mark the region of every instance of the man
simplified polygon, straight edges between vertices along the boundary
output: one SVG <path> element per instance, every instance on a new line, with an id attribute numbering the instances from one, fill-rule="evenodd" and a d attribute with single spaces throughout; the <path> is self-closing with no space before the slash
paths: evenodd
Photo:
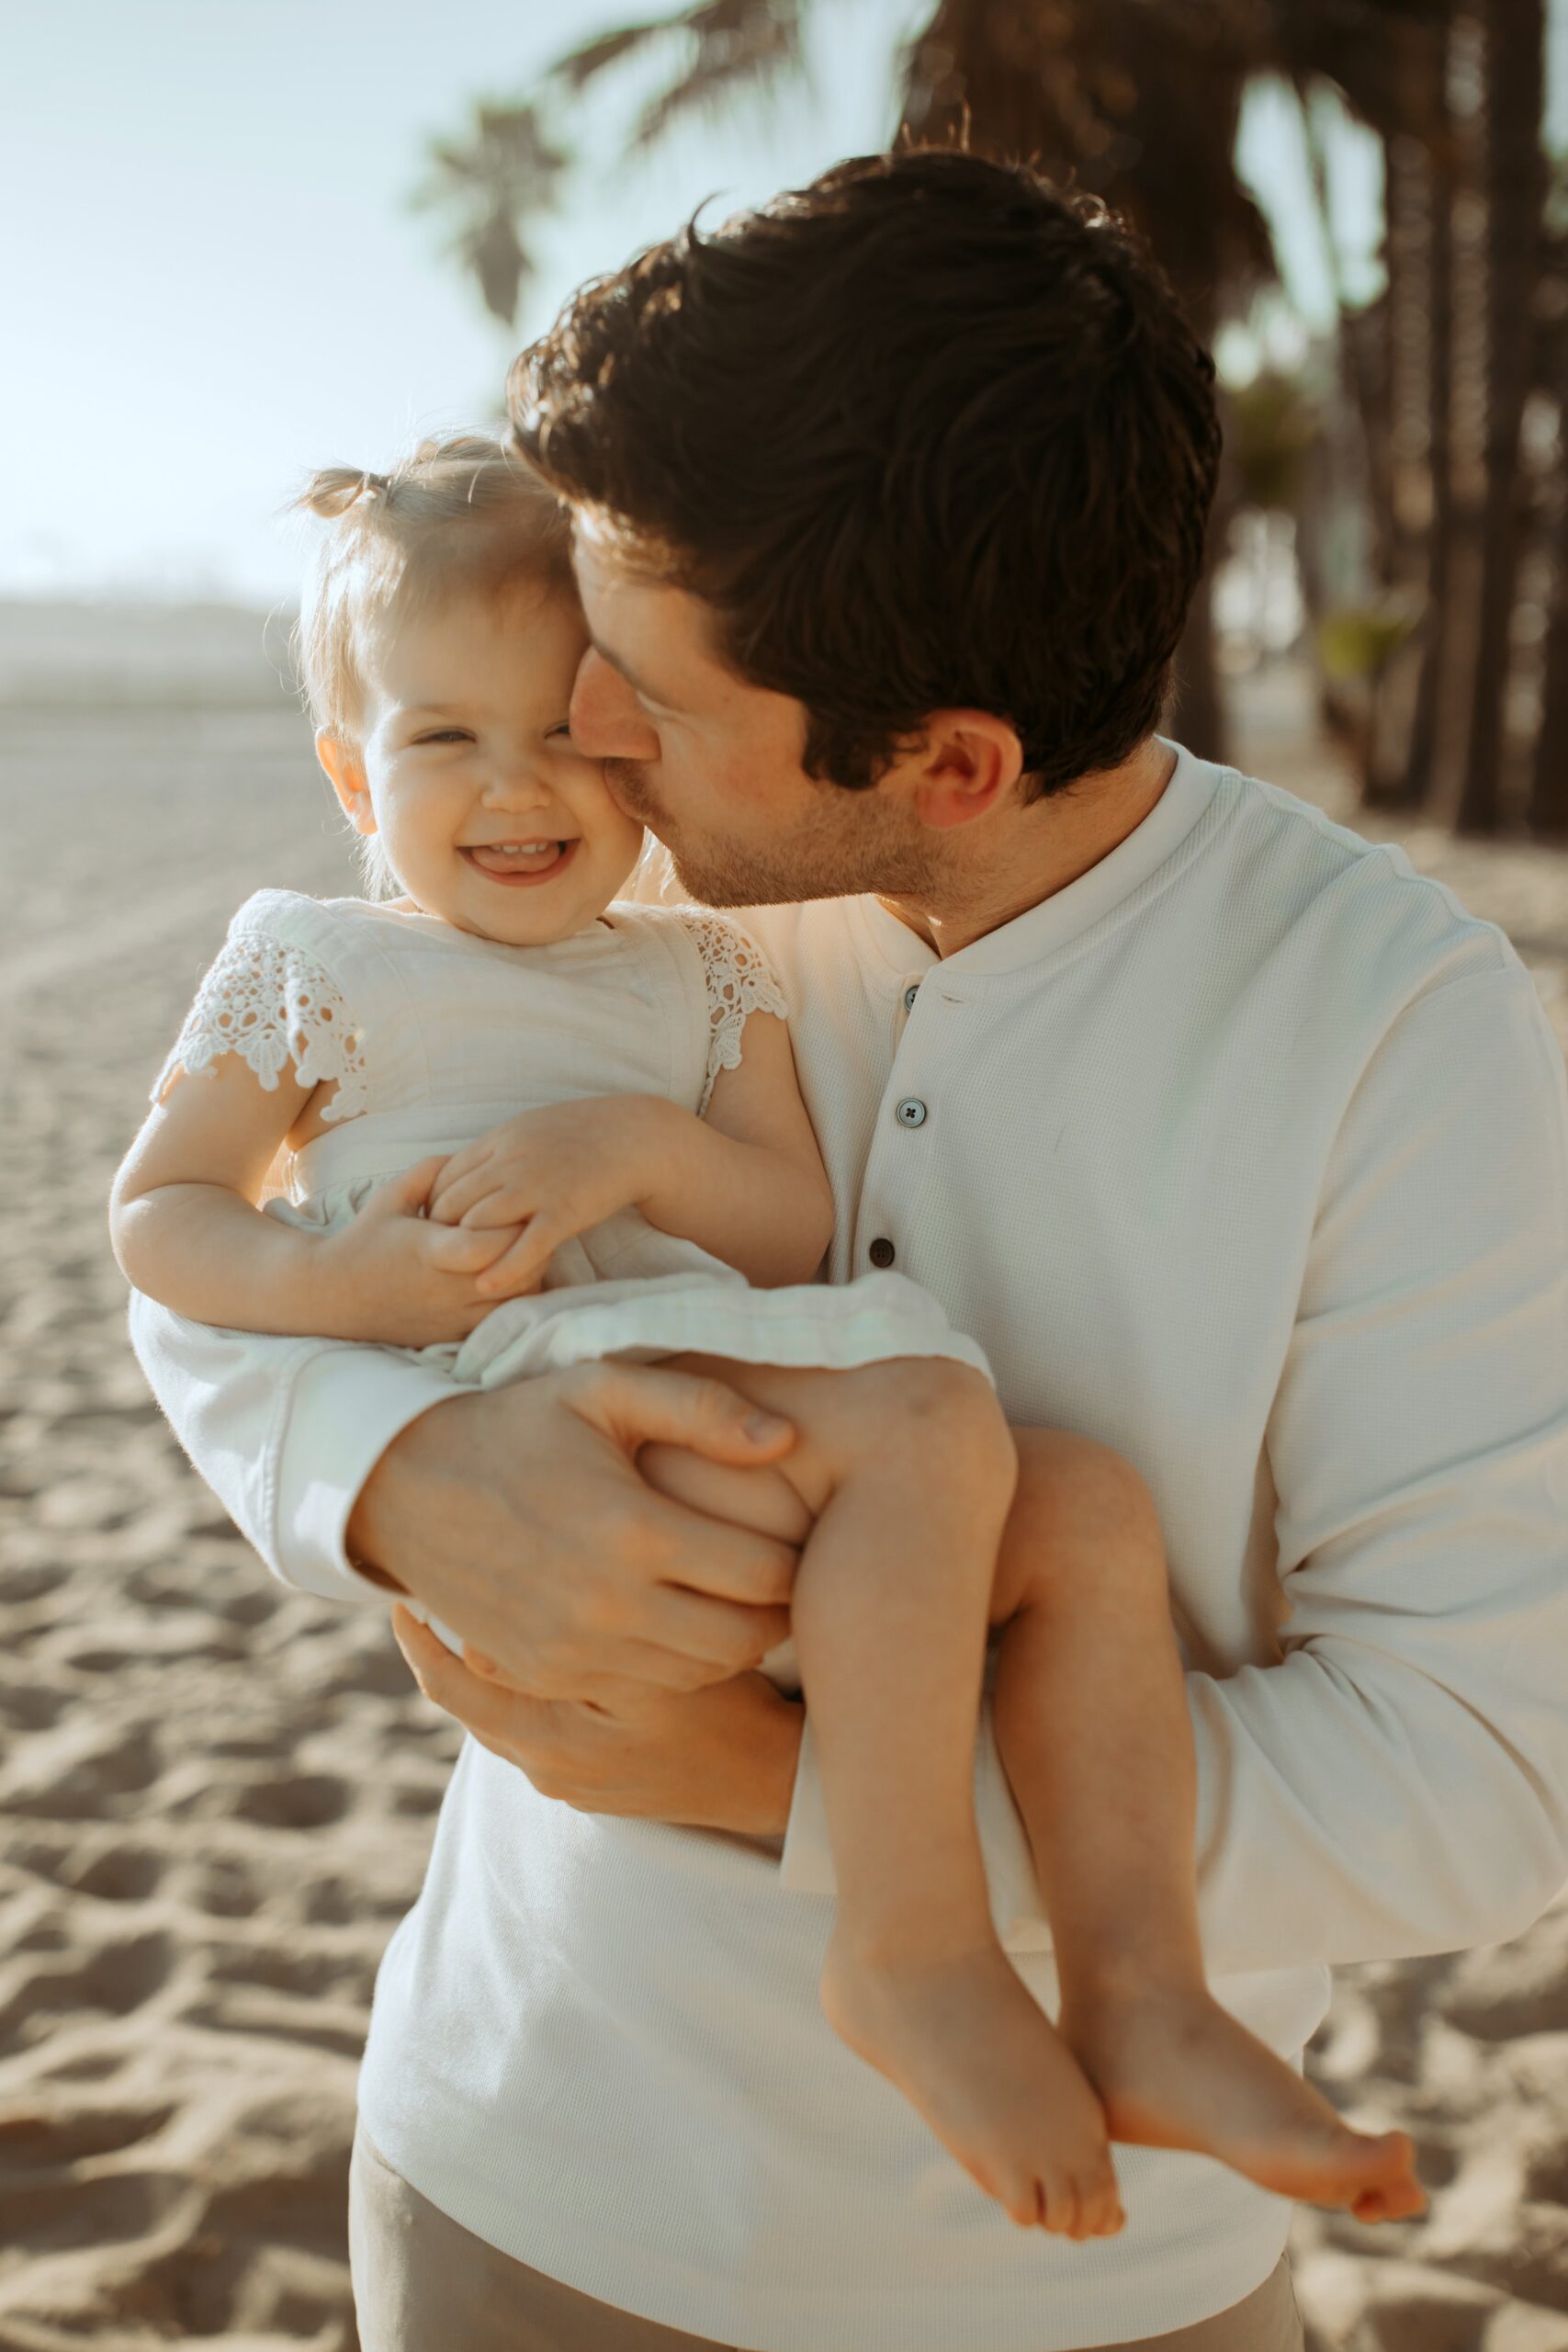
<path id="1" fill-rule="evenodd" d="M 1032 176 L 953 153 L 864 158 L 706 237 L 691 231 L 583 293 L 513 379 L 518 444 L 574 507 L 578 575 L 594 643 L 577 681 L 572 732 L 669 846 L 674 890 L 743 908 L 784 978 L 803 1081 L 839 1204 L 832 1280 L 897 1263 L 987 1349 L 1030 1479 L 1035 1430 L 1071 1426 L 1130 1456 L 1160 1507 L 1197 1747 L 1204 1945 L 1216 1992 L 1281 2054 L 1297 2055 L 1324 2014 L 1332 1962 L 1438 1951 L 1518 1932 L 1567 1876 L 1568 1102 L 1551 1035 L 1512 949 L 1442 890 L 1283 794 L 1192 759 L 1154 731 L 1201 557 L 1218 448 L 1210 369 L 1154 267 L 1120 229 Z M 626 1365 L 457 1398 L 411 1360 L 184 1326 L 139 1302 L 141 1354 L 197 1463 L 278 1572 L 317 1592 L 412 1595 L 472 1647 L 465 1666 L 404 1611 L 396 1622 L 423 1689 L 468 1724 L 421 1900 L 388 1948 L 370 2030 L 352 2187 L 355 2281 L 366 2346 L 871 2352 L 1058 2352 L 1133 2343 L 1216 2352 L 1299 2347 L 1280 2201 L 1191 2154 L 1118 2149 L 1127 2229 L 1089 2248 L 1013 2229 L 822 2020 L 816 1997 L 832 1884 L 807 1723 L 753 1668 L 785 1629 L 790 1555 L 649 1492 L 634 1461 L 656 1439 L 747 1467 L 787 1447 L 715 1381 Z M 976 1781 L 998 1915 L 1024 1982 L 1051 2002 L 1050 1936 L 987 1729 Z"/>

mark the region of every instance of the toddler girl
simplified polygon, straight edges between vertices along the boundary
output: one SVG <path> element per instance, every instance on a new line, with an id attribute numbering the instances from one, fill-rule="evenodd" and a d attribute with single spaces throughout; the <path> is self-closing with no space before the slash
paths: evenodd
<path id="1" fill-rule="evenodd" d="M 317 476 L 304 502 L 332 523 L 302 628 L 320 759 L 392 896 L 324 901 L 265 890 L 243 906 L 182 1029 L 115 1189 L 114 1241 L 129 1278 L 179 1314 L 220 1325 L 434 1350 L 456 1383 L 487 1385 L 605 1355 L 694 1360 L 794 1425 L 795 1443 L 775 1470 L 737 1475 L 673 1449 L 645 1448 L 639 1466 L 664 1491 L 801 1546 L 789 1643 L 765 1667 L 786 1688 L 795 1649 L 821 1760 L 840 1899 L 821 1986 L 826 2013 L 846 2041 L 903 2089 L 953 2154 L 1017 2222 L 1087 2238 L 1122 2226 L 1109 2138 L 1203 2150 L 1277 2190 L 1382 2216 L 1418 2209 L 1407 2139 L 1358 2135 L 1206 1993 L 1192 1885 L 1193 1770 L 1157 1528 L 1140 1483 L 1105 1449 L 1057 1434 L 1045 1496 L 1009 1526 L 1018 1460 L 982 1355 L 921 1288 L 890 1272 L 834 1288 L 812 1282 L 831 1233 L 832 1202 L 794 1070 L 784 999 L 759 949 L 720 915 L 622 901 L 643 837 L 570 739 L 567 712 L 586 636 L 571 587 L 568 526 L 549 494 L 494 442 L 472 436 L 423 447 L 389 478 L 335 469 Z M 1002 1626 L 997 1730 L 1052 1917 L 1063 2001 L 1055 2029 L 1010 1965 L 995 1933 L 973 1814 L 972 1752 L 989 1623 Z M 280 1150 L 288 1195 L 258 1207 Z"/>

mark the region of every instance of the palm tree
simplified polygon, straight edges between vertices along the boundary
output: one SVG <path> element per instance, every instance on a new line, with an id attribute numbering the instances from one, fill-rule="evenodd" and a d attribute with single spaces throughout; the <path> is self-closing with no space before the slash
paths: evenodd
<path id="1" fill-rule="evenodd" d="M 1450 556 L 1454 529 L 1450 421 L 1452 387 L 1453 255 L 1451 229 L 1457 151 L 1447 86 L 1450 0 L 1371 0 L 1360 7 L 1340 3 L 1328 8 L 1292 8 L 1280 18 L 1280 64 L 1295 86 L 1311 135 L 1314 96 L 1326 85 L 1381 139 L 1385 164 L 1385 294 L 1367 310 L 1356 311 L 1338 286 L 1338 335 L 1348 410 L 1359 423 L 1362 489 L 1368 510 L 1373 569 L 1368 609 L 1407 615 L 1418 602 L 1423 615 L 1418 634 L 1406 629 L 1377 673 L 1379 702 L 1363 730 L 1362 795 L 1370 805 L 1411 807 L 1425 798 L 1438 734 L 1438 693 L 1448 680 L 1453 599 Z M 1334 251 L 1326 219 L 1327 169 L 1319 146 L 1314 178 L 1325 250 Z"/>
<path id="2" fill-rule="evenodd" d="M 1446 93 L 1447 28 L 1445 25 L 1428 74 L 1429 103 L 1424 111 L 1431 129 L 1423 144 L 1425 168 L 1419 198 L 1423 217 L 1425 319 L 1425 419 L 1415 430 L 1423 442 L 1429 505 L 1426 525 L 1425 603 L 1422 651 L 1406 756 L 1403 804 L 1416 808 L 1430 796 L 1437 753 L 1440 699 L 1451 635 L 1453 583 L 1452 551 L 1456 526 L 1451 437 L 1454 352 L 1454 254 L 1453 218 L 1459 155 Z"/>
<path id="3" fill-rule="evenodd" d="M 1369 797 L 1413 807 L 1436 791 L 1461 831 L 1491 832 L 1500 824 L 1513 616 L 1517 599 L 1521 424 L 1539 346 L 1532 309 L 1546 191 L 1542 136 L 1544 0 L 1335 0 L 1282 13 L 1281 30 L 1297 86 L 1326 76 L 1382 139 L 1387 164 L 1389 375 L 1380 386 L 1382 414 L 1361 403 L 1371 464 L 1370 490 L 1390 587 L 1425 572 L 1422 656 L 1402 756 L 1369 773 Z M 1424 468 L 1400 469 L 1397 447 L 1424 443 Z M 1379 436 L 1386 433 L 1397 446 L 1393 463 L 1381 469 Z M 1425 420 L 1409 413 L 1424 379 Z M 1568 663 L 1568 615 L 1557 633 Z M 1408 520 L 1415 505 L 1427 509 L 1418 530 Z M 1404 385 L 1390 380 L 1404 360 Z M 1551 390 L 1568 398 L 1568 378 Z"/>
<path id="4" fill-rule="evenodd" d="M 1483 135 L 1486 214 L 1486 316 L 1487 344 L 1485 435 L 1486 494 L 1482 534 L 1482 583 L 1467 759 L 1456 821 L 1461 831 L 1490 834 L 1498 830 L 1511 633 L 1517 587 L 1520 430 L 1531 378 L 1534 334 L 1532 303 L 1546 193 L 1542 138 L 1544 0 L 1490 0 L 1485 25 L 1485 105 Z"/>
<path id="5" fill-rule="evenodd" d="M 436 208 L 456 212 L 458 223 L 451 243 L 461 264 L 475 277 L 487 310 L 508 325 L 515 319 L 524 288 L 534 274 L 534 259 L 524 240 L 523 226 L 552 209 L 570 159 L 545 134 L 538 107 L 530 100 L 513 104 L 480 100 L 474 107 L 471 126 L 466 139 L 435 141 L 429 151 L 430 174 L 412 197 L 415 208 Z"/>
<path id="6" fill-rule="evenodd" d="M 903 128 L 926 138 L 962 136 L 975 152 L 1037 160 L 1047 172 L 1099 193 L 1148 232 L 1201 335 L 1211 340 L 1228 298 L 1273 270 L 1266 227 L 1232 166 L 1236 122 L 1249 64 L 1248 31 L 1258 0 L 939 0 L 934 17 L 903 56 Z M 560 58 L 545 80 L 562 93 L 579 93 L 633 57 L 666 50 L 675 62 L 674 77 L 644 107 L 630 146 L 646 149 L 681 115 L 724 100 L 743 87 L 770 88 L 802 63 L 805 0 L 700 0 L 700 5 L 598 37 Z M 1183 737 L 1195 750 L 1221 754 L 1224 727 L 1213 663 L 1206 582 L 1179 658 Z M 488 306 L 509 322 L 515 315 L 516 283 L 497 274 L 501 302 L 480 278 Z M 502 197 L 486 218 L 505 210 Z"/>
<path id="7" fill-rule="evenodd" d="M 1233 161 L 1242 98 L 1253 65 L 1257 10 L 1245 0 L 1086 0 L 1086 5 L 1041 6 L 1036 0 L 940 0 L 935 15 L 907 52 L 903 129 L 924 139 L 966 137 L 971 147 L 1003 158 L 1035 159 L 1051 174 L 1099 195 L 1140 228 L 1156 251 L 1201 337 L 1212 344 L 1225 307 L 1274 271 L 1263 218 L 1237 178 Z M 1213 657 L 1210 575 L 1204 575 L 1177 661 L 1182 740 L 1201 755 L 1224 757 L 1224 721 Z M 1224 545 L 1231 499 L 1226 481 L 1212 527 L 1212 544 Z"/>
<path id="8" fill-rule="evenodd" d="M 1557 447 L 1545 513 L 1551 574 L 1541 667 L 1541 711 L 1534 749 L 1528 811 L 1529 827 L 1534 838 L 1568 842 L 1568 481 L 1563 466 L 1568 451 L 1568 184 L 1560 179 L 1549 205 L 1548 271 L 1545 281 L 1549 308 L 1542 372 L 1543 389 L 1555 399 L 1558 419 Z"/>
<path id="9" fill-rule="evenodd" d="M 1424 604 L 1423 626 L 1409 655 L 1397 649 L 1384 684 L 1408 679 L 1394 742 L 1381 723 L 1369 735 L 1368 796 L 1409 804 L 1424 798 L 1444 747 L 1461 824 L 1483 831 L 1497 823 L 1508 650 L 1517 569 L 1518 431 L 1531 369 L 1530 290 L 1543 199 L 1540 129 L 1544 0 L 935 0 L 931 18 L 902 55 L 902 127 L 922 137 L 961 136 L 976 151 L 1028 160 L 1099 194 L 1147 232 L 1201 333 L 1211 339 L 1227 311 L 1274 271 L 1269 237 L 1232 164 L 1239 110 L 1251 76 L 1272 72 L 1293 83 L 1310 120 L 1315 94 L 1329 86 L 1382 139 L 1388 164 L 1388 294 L 1369 311 L 1341 302 L 1340 349 L 1348 413 L 1359 419 L 1359 470 L 1374 527 L 1370 599 Z M 560 57 L 528 103 L 481 110 L 468 144 L 437 150 L 434 196 L 458 201 L 461 249 L 493 314 L 512 322 L 529 268 L 525 232 L 558 193 L 565 161 L 541 132 L 541 119 L 631 60 L 668 57 L 671 71 L 639 113 L 629 147 L 647 149 L 680 117 L 750 88 L 772 90 L 801 68 L 808 0 L 703 0 L 597 37 Z M 1183 737 L 1217 756 L 1224 734 L 1203 594 L 1179 658 Z M 1568 736 L 1568 519 L 1564 519 L 1554 677 Z M 1454 109 L 1455 62 L 1469 57 L 1483 105 Z M 1483 246 L 1467 228 L 1479 209 L 1485 221 Z M 1468 691 L 1468 729 L 1452 723 Z"/>

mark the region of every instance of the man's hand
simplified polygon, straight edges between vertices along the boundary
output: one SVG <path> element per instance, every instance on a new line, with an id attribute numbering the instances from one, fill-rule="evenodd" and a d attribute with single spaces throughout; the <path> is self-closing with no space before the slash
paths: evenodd
<path id="1" fill-rule="evenodd" d="M 615 1707 L 539 1699 L 521 1690 L 470 1646 L 461 1661 L 430 1629 L 402 1609 L 393 1608 L 393 1632 L 424 1696 L 455 1717 L 491 1752 L 521 1769 L 540 1793 L 584 1811 L 715 1828 L 750 1836 L 783 1835 L 788 1821 L 805 1708 L 783 1697 L 766 1677 L 750 1671 L 691 1693 L 630 1686 Z"/>
<path id="2" fill-rule="evenodd" d="M 403 1430 L 371 1473 L 348 1526 L 349 1555 L 378 1581 L 412 1595 L 536 1698 L 626 1705 L 628 1681 L 687 1692 L 744 1672 L 786 1636 L 796 1554 L 790 1545 L 694 1511 L 650 1489 L 634 1467 L 639 1447 L 655 1440 L 741 1466 L 774 1462 L 790 1450 L 795 1431 L 716 1380 L 654 1367 L 604 1363 L 456 1398 L 434 1407 Z"/>

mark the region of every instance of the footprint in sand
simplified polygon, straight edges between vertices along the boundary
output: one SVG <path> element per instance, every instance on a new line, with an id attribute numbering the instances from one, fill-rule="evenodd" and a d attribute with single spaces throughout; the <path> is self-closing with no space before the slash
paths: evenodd
<path id="1" fill-rule="evenodd" d="M 236 1792 L 232 1809 L 239 1817 L 265 1827 L 290 1830 L 318 1829 L 341 1820 L 350 1808 L 355 1795 L 348 1784 L 335 1776 L 324 1774 L 296 1774 L 260 1780 Z"/>

